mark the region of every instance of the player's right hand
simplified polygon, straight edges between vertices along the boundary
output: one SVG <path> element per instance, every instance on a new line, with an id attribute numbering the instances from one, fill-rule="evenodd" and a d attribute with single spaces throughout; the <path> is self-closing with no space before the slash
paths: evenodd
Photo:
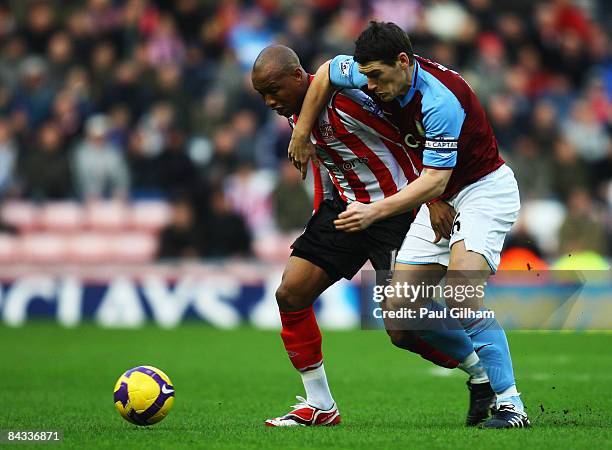
<path id="1" fill-rule="evenodd" d="M 443 237 L 449 240 L 454 220 L 456 213 L 453 207 L 444 201 L 438 201 L 427 205 L 429 209 L 431 225 L 435 233 L 435 239 L 433 243 L 439 242 Z"/>
<path id="2" fill-rule="evenodd" d="M 294 134 L 294 133 L 291 138 L 288 149 L 288 158 L 292 163 L 301 173 L 303 179 L 305 179 L 307 174 L 308 162 L 311 159 L 318 166 L 318 162 L 315 156 L 315 149 L 312 143 L 310 142 L 309 137 L 303 138 Z"/>

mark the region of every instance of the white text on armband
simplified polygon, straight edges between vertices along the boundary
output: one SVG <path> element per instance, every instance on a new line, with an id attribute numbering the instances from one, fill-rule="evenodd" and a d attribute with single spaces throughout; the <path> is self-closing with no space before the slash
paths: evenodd
<path id="1" fill-rule="evenodd" d="M 458 141 L 434 140 L 426 140 L 425 147 L 430 149 L 439 150 L 443 149 L 446 150 L 456 150 L 458 147 Z"/>

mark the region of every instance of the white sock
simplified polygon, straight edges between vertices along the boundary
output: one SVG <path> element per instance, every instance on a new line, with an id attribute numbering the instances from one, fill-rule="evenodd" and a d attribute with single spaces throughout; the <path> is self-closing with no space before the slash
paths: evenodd
<path id="1" fill-rule="evenodd" d="M 302 380 L 305 388 L 308 404 L 317 408 L 325 410 L 329 409 L 334 403 L 328 384 L 323 364 L 317 368 L 306 372 L 301 373 Z"/>
<path id="2" fill-rule="evenodd" d="M 476 352 L 472 352 L 459 366 L 460 369 L 464 371 L 470 375 L 470 382 L 473 384 L 480 384 L 488 382 L 489 380 L 487 373 Z"/>

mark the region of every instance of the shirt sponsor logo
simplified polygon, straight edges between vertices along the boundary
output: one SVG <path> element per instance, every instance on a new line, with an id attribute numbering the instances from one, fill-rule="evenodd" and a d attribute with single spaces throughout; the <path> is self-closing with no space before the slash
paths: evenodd
<path id="1" fill-rule="evenodd" d="M 363 108 L 367 111 L 379 117 L 384 117 L 383 111 L 382 110 L 379 105 L 374 102 L 371 98 L 367 97 L 366 96 L 363 100 Z"/>
<path id="2" fill-rule="evenodd" d="M 335 164 L 329 162 L 328 160 L 324 161 L 327 168 L 333 171 L 338 174 L 342 175 L 347 172 L 354 170 L 358 165 L 363 164 L 368 165 L 368 158 L 364 157 L 360 157 L 345 161 L 339 166 Z"/>

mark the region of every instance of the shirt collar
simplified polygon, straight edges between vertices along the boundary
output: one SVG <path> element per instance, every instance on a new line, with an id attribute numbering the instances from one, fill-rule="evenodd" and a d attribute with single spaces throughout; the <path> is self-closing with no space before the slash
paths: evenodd
<path id="1" fill-rule="evenodd" d="M 396 97 L 401 107 L 405 107 L 412 99 L 416 90 L 418 71 L 419 65 L 415 58 L 414 65 L 412 75 L 412 82 L 409 90 L 405 96 L 401 97 Z"/>

